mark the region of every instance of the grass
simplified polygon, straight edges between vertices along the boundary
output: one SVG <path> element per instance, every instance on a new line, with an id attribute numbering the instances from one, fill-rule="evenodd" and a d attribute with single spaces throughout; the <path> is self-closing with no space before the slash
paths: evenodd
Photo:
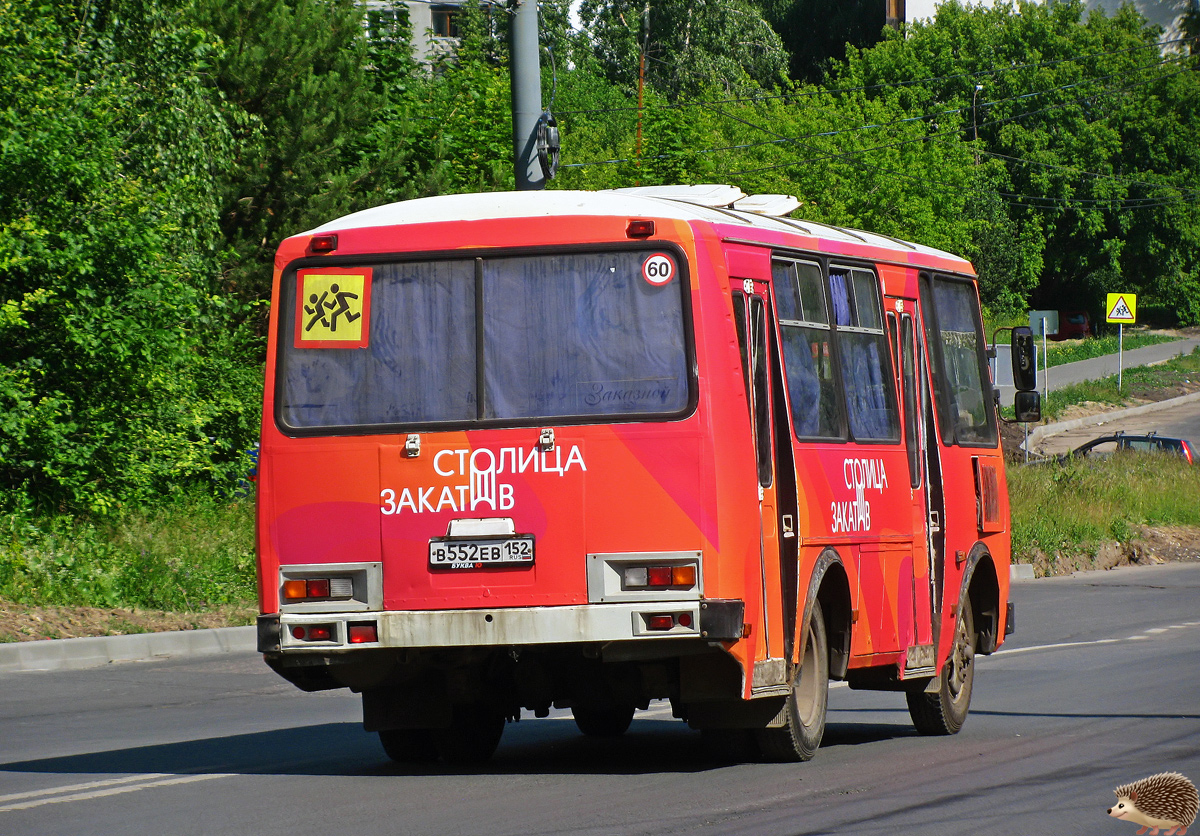
<path id="1" fill-rule="evenodd" d="M 1092 552 L 1104 542 L 1127 541 L 1137 525 L 1200 525 L 1200 468 L 1176 456 L 1128 453 L 1097 461 L 1080 460 L 1060 466 L 1010 466 L 1008 479 L 1013 525 L 1013 555 L 1016 560 L 1028 563 L 1039 550 L 1045 554 Z"/>
<path id="2" fill-rule="evenodd" d="M 19 604 L 39 606 L 80 606 L 201 612 L 225 605 L 248 605 L 256 600 L 252 500 L 227 501 L 193 497 L 158 509 L 130 509 L 99 521 L 67 516 L 37 518 L 18 512 L 0 516 L 0 597 Z"/>

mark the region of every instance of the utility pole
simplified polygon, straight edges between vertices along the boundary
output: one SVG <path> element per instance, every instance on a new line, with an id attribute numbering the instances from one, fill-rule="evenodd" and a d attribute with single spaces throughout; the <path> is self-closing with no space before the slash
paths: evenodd
<path id="1" fill-rule="evenodd" d="M 642 148 L 643 104 L 643 95 L 645 72 L 645 63 L 649 40 L 649 29 L 650 9 L 649 0 L 645 0 L 642 23 L 643 27 L 643 36 L 641 40 L 638 87 L 637 92 L 637 110 L 638 116 L 637 120 L 635 154 L 635 164 L 640 171 Z M 635 182 L 636 186 L 641 186 L 640 177 Z"/>
<path id="2" fill-rule="evenodd" d="M 539 119 L 542 113 L 538 18 L 536 0 L 510 0 L 512 15 L 510 31 L 510 55 L 514 164 L 516 186 L 517 190 L 539 190 L 545 187 L 546 175 L 538 159 L 537 135 Z"/>

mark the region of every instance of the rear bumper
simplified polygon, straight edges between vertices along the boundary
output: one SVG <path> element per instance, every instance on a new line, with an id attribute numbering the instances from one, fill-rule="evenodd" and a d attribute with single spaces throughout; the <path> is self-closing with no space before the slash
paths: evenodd
<path id="1" fill-rule="evenodd" d="M 324 653 L 373 648 L 417 648 L 539 645 L 644 640 L 660 638 L 699 638 L 711 641 L 732 641 L 742 637 L 745 604 L 740 600 L 685 601 L 594 604 L 574 606 L 489 609 L 285 614 L 261 615 L 258 620 L 258 651 L 289 654 Z M 378 641 L 350 643 L 350 625 L 374 624 Z M 314 641 L 304 636 L 315 627 L 327 628 L 329 639 Z M 672 627 L 654 629 L 651 617 L 673 616 Z"/>

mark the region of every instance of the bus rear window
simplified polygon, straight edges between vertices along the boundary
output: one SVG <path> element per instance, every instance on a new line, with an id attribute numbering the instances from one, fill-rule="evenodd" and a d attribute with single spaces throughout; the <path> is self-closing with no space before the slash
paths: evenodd
<path id="1" fill-rule="evenodd" d="M 277 389 L 277 419 L 286 429 L 366 431 L 398 426 L 534 423 L 543 419 L 588 421 L 619 416 L 671 416 L 683 413 L 692 403 L 684 304 L 685 277 L 675 253 L 639 250 L 372 264 L 368 270 L 369 300 L 363 344 L 310 343 L 296 332 L 321 311 L 302 285 L 306 270 L 286 281 Z M 353 273 L 355 268 L 328 268 L 329 273 Z M 295 314 L 298 297 L 305 315 Z"/>

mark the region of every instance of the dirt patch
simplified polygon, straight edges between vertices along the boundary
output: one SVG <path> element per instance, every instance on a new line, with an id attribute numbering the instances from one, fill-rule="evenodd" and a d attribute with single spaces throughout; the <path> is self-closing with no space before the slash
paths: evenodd
<path id="1" fill-rule="evenodd" d="M 257 611 L 252 607 L 226 607 L 203 613 L 174 613 L 144 610 L 106 609 L 91 607 L 31 607 L 0 600 L 0 642 L 6 642 L 173 631 L 247 625 L 253 623 Z"/>
<path id="2" fill-rule="evenodd" d="M 1122 566 L 1159 564 L 1172 561 L 1200 561 L 1200 526 L 1137 526 L 1134 537 L 1124 543 L 1113 541 L 1102 544 L 1093 552 L 1068 553 L 1059 551 L 1051 554 L 1036 549 L 1031 562 L 1036 576 L 1041 577 L 1071 574 L 1076 571 L 1105 570 Z"/>

